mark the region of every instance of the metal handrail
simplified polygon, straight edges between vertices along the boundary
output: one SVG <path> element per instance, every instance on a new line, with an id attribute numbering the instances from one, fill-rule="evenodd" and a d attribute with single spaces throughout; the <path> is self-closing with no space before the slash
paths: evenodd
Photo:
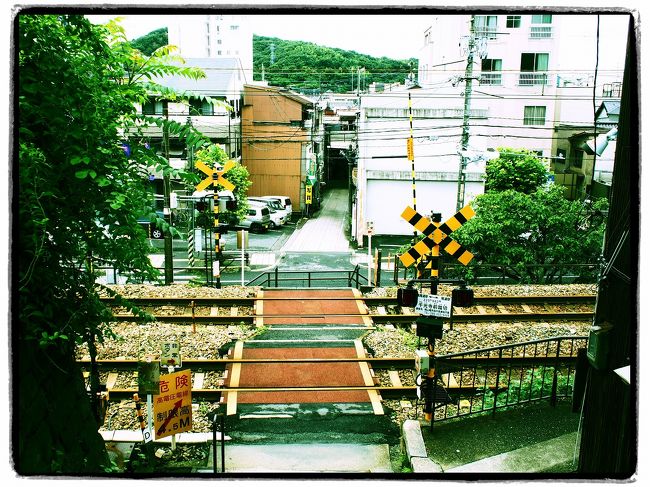
<path id="1" fill-rule="evenodd" d="M 572 397 L 579 350 L 587 347 L 587 336 L 560 336 L 553 338 L 514 343 L 500 346 L 436 356 L 434 360 L 435 380 L 448 389 L 452 401 L 436 405 L 436 409 L 431 424 L 450 419 L 489 412 L 493 414 L 499 409 L 504 409 L 517 405 L 548 400 L 553 407 L 559 398 Z M 499 359 L 489 366 L 481 365 L 479 360 L 471 360 L 485 357 Z"/>
<path id="2" fill-rule="evenodd" d="M 307 287 L 312 287 L 312 282 L 327 281 L 343 281 L 347 283 L 347 287 L 354 287 L 359 288 L 364 280 L 367 284 L 367 278 L 361 274 L 359 264 L 352 270 L 327 270 L 311 271 L 307 270 L 299 271 L 282 271 L 277 267 L 272 271 L 267 271 L 257 276 L 246 283 L 247 286 L 276 287 L 280 287 L 280 283 L 286 282 L 290 283 L 299 281 L 303 282 L 307 281 Z M 335 277 L 340 274 L 342 277 Z"/>

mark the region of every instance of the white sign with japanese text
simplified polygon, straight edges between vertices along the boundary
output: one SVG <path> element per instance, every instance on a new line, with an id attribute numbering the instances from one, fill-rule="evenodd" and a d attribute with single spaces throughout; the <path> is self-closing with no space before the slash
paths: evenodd
<path id="1" fill-rule="evenodd" d="M 417 303 L 415 310 L 425 316 L 433 316 L 447 318 L 451 316 L 452 303 L 451 302 L 451 297 L 434 295 L 424 295 L 420 294 Z"/>

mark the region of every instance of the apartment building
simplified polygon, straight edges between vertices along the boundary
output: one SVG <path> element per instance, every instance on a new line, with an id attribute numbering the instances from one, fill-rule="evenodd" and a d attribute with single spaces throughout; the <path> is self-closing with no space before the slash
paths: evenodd
<path id="1" fill-rule="evenodd" d="M 485 162 L 497 147 L 524 148 L 535 152 L 552 172 L 556 158 L 574 161 L 572 170 L 581 172 L 567 187 L 567 196 L 581 198 L 590 190 L 594 172 L 594 156 L 583 157 L 578 168 L 578 152 L 587 139 L 585 134 L 594 132 L 594 113 L 603 102 L 615 102 L 620 93 L 627 38 L 629 15 L 563 15 L 530 13 L 518 15 L 440 15 L 431 17 L 431 26 L 423 32 L 423 43 L 419 52 L 418 83 L 406 93 L 388 92 L 361 95 L 357 187 L 352 233 L 360 244 L 370 221 L 377 235 L 409 235 L 414 229 L 398 217 L 406 205 L 416 203 L 420 214 L 441 213 L 444 219 L 454 214 L 458 201 L 466 203 L 482 192 Z M 413 166 L 407 156 L 406 141 L 413 134 Z M 464 185 L 460 185 L 461 156 L 465 158 Z M 412 166 L 415 170 L 415 202 L 412 193 Z M 557 142 L 560 137 L 572 141 L 568 145 Z M 558 171 L 565 171 L 567 165 L 558 165 Z M 467 141 L 463 148 L 463 134 Z"/>
<path id="2" fill-rule="evenodd" d="M 253 34 L 246 16 L 242 15 L 180 15 L 170 19 L 168 27 L 168 39 L 170 44 L 178 47 L 180 56 L 194 58 L 233 58 L 238 59 L 244 74 L 244 82 L 250 82 L 253 78 Z"/>

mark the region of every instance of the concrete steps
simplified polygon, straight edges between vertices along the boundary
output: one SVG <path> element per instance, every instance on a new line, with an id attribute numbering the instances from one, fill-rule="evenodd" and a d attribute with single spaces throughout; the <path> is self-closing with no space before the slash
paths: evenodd
<path id="1" fill-rule="evenodd" d="M 227 445 L 225 452 L 226 473 L 362 473 L 369 473 L 392 472 L 390 464 L 389 449 L 387 444 L 355 444 L 343 443 L 321 444 L 302 443 L 298 444 L 236 445 Z M 208 467 L 196 473 L 213 473 L 212 453 L 211 453 Z M 218 468 L 222 467 L 218 458 Z"/>

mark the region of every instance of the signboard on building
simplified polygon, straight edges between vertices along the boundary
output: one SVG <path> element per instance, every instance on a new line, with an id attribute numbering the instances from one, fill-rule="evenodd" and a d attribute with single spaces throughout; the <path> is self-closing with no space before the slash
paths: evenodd
<path id="1" fill-rule="evenodd" d="M 419 295 L 415 310 L 425 316 L 432 316 L 445 318 L 449 318 L 451 315 L 452 304 L 451 297 L 434 295 Z"/>
<path id="2" fill-rule="evenodd" d="M 305 188 L 305 203 L 307 204 L 311 204 L 312 202 L 312 190 L 313 186 L 309 185 L 306 185 Z"/>
<path id="3" fill-rule="evenodd" d="M 158 439 L 184 432 L 190 431 L 192 427 L 191 375 L 191 371 L 186 370 L 160 376 L 160 382 L 159 393 L 153 397 L 155 438 Z"/>

